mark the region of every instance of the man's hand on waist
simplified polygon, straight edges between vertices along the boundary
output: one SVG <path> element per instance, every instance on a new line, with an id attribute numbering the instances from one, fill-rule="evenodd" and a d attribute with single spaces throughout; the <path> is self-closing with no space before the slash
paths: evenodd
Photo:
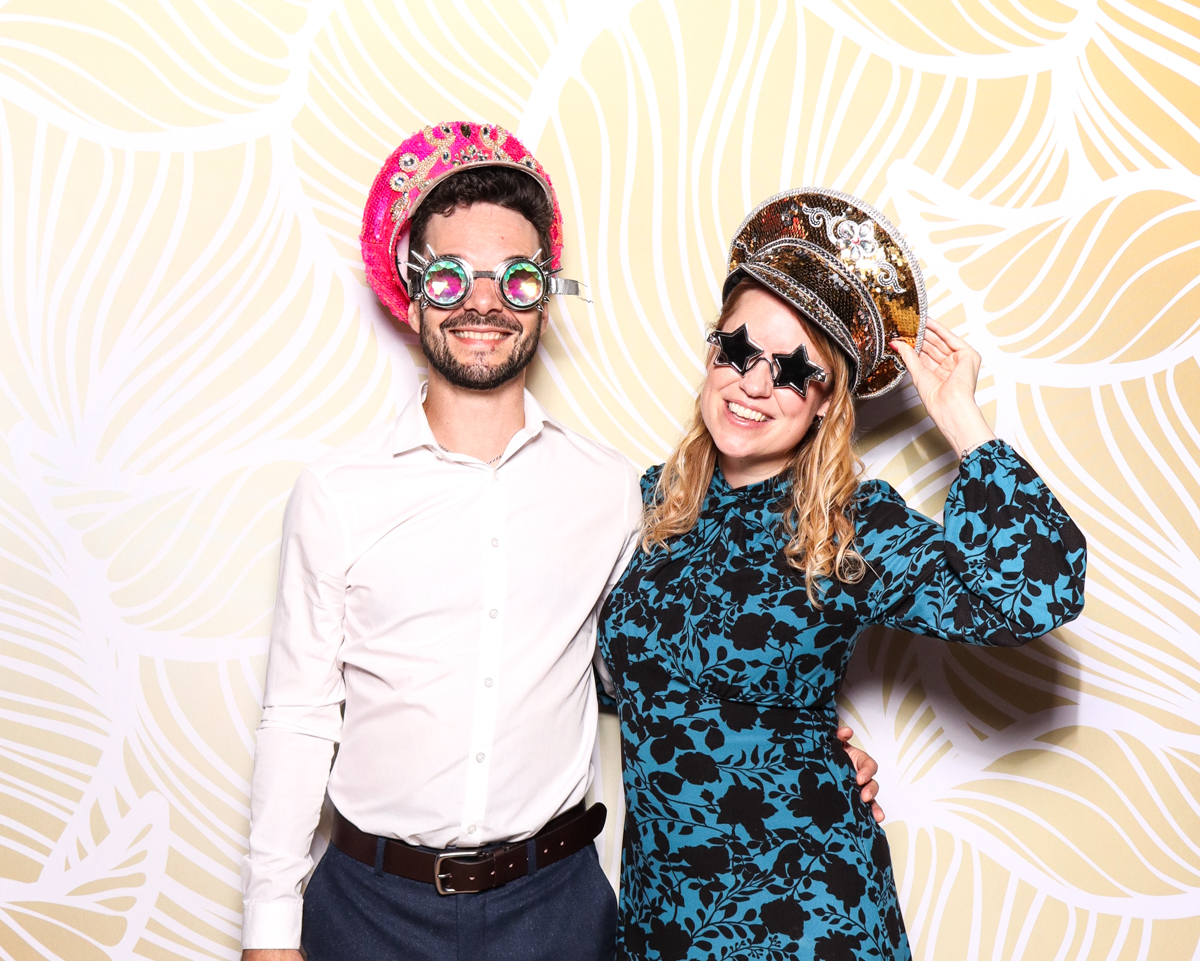
<path id="1" fill-rule="evenodd" d="M 874 777 L 878 770 L 878 764 L 864 751 L 849 744 L 854 732 L 848 727 L 843 726 L 837 729 L 836 736 L 842 743 L 856 771 L 856 781 L 860 787 L 861 800 L 870 807 L 872 815 L 876 822 L 882 823 L 885 818 L 885 814 L 875 798 L 880 788 Z"/>

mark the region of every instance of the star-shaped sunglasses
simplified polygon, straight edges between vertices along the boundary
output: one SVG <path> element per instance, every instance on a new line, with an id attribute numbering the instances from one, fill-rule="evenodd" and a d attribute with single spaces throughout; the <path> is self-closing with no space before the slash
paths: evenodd
<path id="1" fill-rule="evenodd" d="M 715 330 L 708 335 L 707 342 L 717 348 L 714 364 L 732 368 L 741 376 L 745 376 L 760 360 L 767 359 L 771 372 L 774 387 L 791 389 L 803 397 L 807 396 L 808 382 L 812 380 L 823 383 L 827 382 L 827 371 L 809 360 L 806 344 L 802 343 L 790 353 L 772 353 L 768 359 L 763 349 L 750 338 L 745 324 L 730 332 Z"/>
<path id="2" fill-rule="evenodd" d="M 452 255 L 439 256 L 428 246 L 429 259 L 413 254 L 419 272 L 414 292 L 425 306 L 432 305 L 446 310 L 464 302 L 470 295 L 475 280 L 481 278 L 494 280 L 501 299 L 512 309 L 521 311 L 539 308 L 553 294 L 568 294 L 582 297 L 581 285 L 576 281 L 553 277 L 548 269 L 551 259 L 538 262 L 540 250 L 531 258 L 515 257 L 504 260 L 492 270 L 476 271 L 460 257 Z M 407 265 L 410 275 L 415 272 L 412 265 Z"/>

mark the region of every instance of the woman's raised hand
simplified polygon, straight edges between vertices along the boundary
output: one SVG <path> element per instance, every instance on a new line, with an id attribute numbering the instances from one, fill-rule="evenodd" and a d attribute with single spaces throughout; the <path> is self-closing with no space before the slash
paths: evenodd
<path id="1" fill-rule="evenodd" d="M 901 357 L 909 371 L 916 389 L 929 415 L 957 454 L 995 437 L 975 401 L 975 391 L 981 359 L 979 353 L 940 322 L 931 319 L 927 323 L 922 349 L 919 354 L 906 342 L 895 340 L 890 345 Z"/>

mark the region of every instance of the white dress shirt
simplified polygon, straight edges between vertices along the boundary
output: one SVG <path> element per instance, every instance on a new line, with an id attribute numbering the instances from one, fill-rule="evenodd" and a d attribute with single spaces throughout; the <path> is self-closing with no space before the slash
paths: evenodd
<path id="1" fill-rule="evenodd" d="M 559 426 L 525 393 L 525 422 L 495 466 L 439 448 L 424 416 L 422 388 L 393 423 L 373 429 L 302 471 L 285 512 L 278 592 L 252 786 L 250 845 L 244 868 L 244 947 L 283 948 L 299 946 L 302 881 L 310 868 L 309 850 L 326 790 L 337 809 L 363 831 L 441 849 L 525 838 L 584 797 L 590 783 L 597 708 L 592 666 L 599 609 L 636 546 L 642 511 L 635 467 L 621 454 Z"/>

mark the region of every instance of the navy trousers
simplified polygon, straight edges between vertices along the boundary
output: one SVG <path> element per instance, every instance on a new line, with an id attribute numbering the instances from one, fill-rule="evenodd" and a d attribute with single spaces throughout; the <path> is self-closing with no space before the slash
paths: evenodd
<path id="1" fill-rule="evenodd" d="M 494 890 L 475 894 L 439 896 L 432 885 L 378 872 L 330 846 L 315 871 L 304 896 L 302 942 L 309 961 L 613 961 L 615 956 L 616 898 L 599 865 L 595 847 L 590 844 L 576 854 Z"/>

